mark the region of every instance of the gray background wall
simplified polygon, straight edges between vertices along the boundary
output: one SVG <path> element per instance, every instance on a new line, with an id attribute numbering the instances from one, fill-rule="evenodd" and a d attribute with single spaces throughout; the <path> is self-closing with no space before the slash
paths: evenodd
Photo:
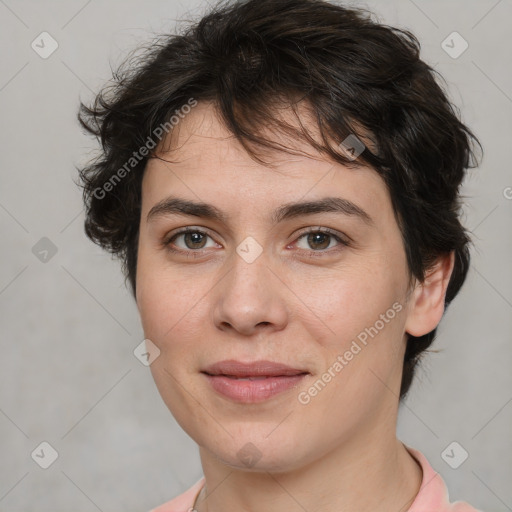
<path id="1" fill-rule="evenodd" d="M 132 354 L 143 338 L 136 307 L 125 287 L 118 264 L 88 241 L 83 233 L 83 213 L 74 166 L 86 161 L 96 145 L 82 134 L 75 119 L 79 97 L 89 101 L 130 49 L 151 38 L 152 33 L 174 29 L 174 20 L 205 9 L 205 1 L 149 0 L 143 1 L 55 0 L 0 0 L 0 96 L 1 126 L 0 217 L 1 239 L 0 292 L 1 335 L 0 380 L 0 511 L 144 511 L 177 495 L 202 476 L 197 447 L 176 423 L 161 400 L 148 370 Z M 422 450 L 449 485 L 452 499 L 464 499 L 486 512 L 512 510 L 512 271 L 512 173 L 509 165 L 512 129 L 511 0 L 373 1 L 365 3 L 385 23 L 411 29 L 423 43 L 423 57 L 446 77 L 452 98 L 485 146 L 486 156 L 480 169 L 472 171 L 465 185 L 467 226 L 473 230 L 476 248 L 468 281 L 442 321 L 436 346 L 441 352 L 429 355 L 399 416 L 399 435 L 405 443 Z M 59 453 L 49 469 L 42 469 L 30 455 L 45 440 Z M 454 440 L 469 453 L 469 458 L 454 470 L 440 456 Z M 454 59 L 441 44 L 455 30 L 469 43 L 467 50 Z M 460 52 L 462 41 L 451 36 L 444 45 L 453 55 Z M 51 41 L 40 33 L 49 32 L 59 48 L 45 60 L 39 54 L 51 48 Z M 48 248 L 47 236 L 58 252 L 40 252 Z M 453 457 L 460 458 L 462 451 L 457 445 Z M 39 53 L 30 46 L 35 39 Z"/>

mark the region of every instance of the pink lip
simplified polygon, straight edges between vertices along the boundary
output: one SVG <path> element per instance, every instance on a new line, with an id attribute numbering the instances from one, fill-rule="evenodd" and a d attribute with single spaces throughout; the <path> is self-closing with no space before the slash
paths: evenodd
<path id="1" fill-rule="evenodd" d="M 234 360 L 224 360 L 209 366 L 202 370 L 205 373 L 212 375 L 224 375 L 238 377 L 274 376 L 287 376 L 296 375 L 309 372 L 304 369 L 294 368 L 287 365 L 265 360 L 255 361 L 251 363 L 245 363 Z"/>
<path id="2" fill-rule="evenodd" d="M 258 361 L 251 363 L 244 363 L 233 360 L 226 360 L 207 367 L 203 373 L 214 390 L 226 397 L 238 402 L 251 403 L 261 402 L 289 389 L 297 386 L 300 381 L 310 372 L 271 361 Z"/>
<path id="3" fill-rule="evenodd" d="M 236 378 L 219 375 L 211 375 L 205 374 L 205 375 L 213 389 L 226 397 L 238 402 L 253 403 L 264 401 L 278 394 L 296 386 L 307 374 L 302 374 L 290 376 L 272 377 L 268 377 L 257 380 L 240 380 Z"/>

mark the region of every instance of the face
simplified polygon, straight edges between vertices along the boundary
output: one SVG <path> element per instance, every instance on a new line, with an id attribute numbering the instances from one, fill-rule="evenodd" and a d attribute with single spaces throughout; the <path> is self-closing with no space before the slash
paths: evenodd
<path id="1" fill-rule="evenodd" d="M 175 163 L 150 159 L 143 178 L 136 297 L 145 335 L 161 352 L 150 367 L 160 394 L 179 424 L 202 448 L 231 467 L 248 468 L 247 458 L 258 458 L 258 467 L 269 470 L 298 468 L 330 452 L 379 432 L 394 432 L 404 350 L 409 276 L 403 244 L 386 186 L 374 169 L 350 168 L 326 160 L 309 147 L 295 142 L 295 146 L 309 152 L 309 157 L 273 152 L 271 167 L 254 162 L 218 120 L 211 105 L 200 103 L 181 123 L 171 142 L 172 152 L 159 155 Z M 269 361 L 292 368 L 286 377 L 282 367 L 250 366 L 248 372 L 274 374 L 266 379 L 244 380 L 224 376 L 210 377 L 204 372 L 225 359 L 245 363 Z M 184 208 L 170 199 L 211 205 L 209 210 Z M 296 203 L 318 203 L 316 208 L 290 206 Z M 230 366 L 234 374 L 243 370 Z"/>

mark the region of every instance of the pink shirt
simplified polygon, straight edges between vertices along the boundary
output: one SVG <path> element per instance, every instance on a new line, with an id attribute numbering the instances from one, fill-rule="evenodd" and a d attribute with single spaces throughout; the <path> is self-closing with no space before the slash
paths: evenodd
<path id="1" fill-rule="evenodd" d="M 481 512 L 465 502 L 460 501 L 450 502 L 447 488 L 442 478 L 431 466 L 423 454 L 416 450 L 406 447 L 411 454 L 419 463 L 423 471 L 423 476 L 420 489 L 414 501 L 407 512 Z M 175 498 L 153 509 L 148 512 L 192 512 L 193 505 L 205 481 L 204 476 L 193 485 L 193 486 L 183 493 Z"/>

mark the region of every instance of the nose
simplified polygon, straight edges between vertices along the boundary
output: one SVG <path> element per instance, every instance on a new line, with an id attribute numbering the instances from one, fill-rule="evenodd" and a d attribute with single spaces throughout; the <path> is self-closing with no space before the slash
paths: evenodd
<path id="1" fill-rule="evenodd" d="M 253 335 L 263 331 L 268 332 L 283 330 L 288 322 L 289 313 L 285 299 L 285 285 L 276 275 L 276 270 L 270 269 L 264 254 L 251 263 L 244 261 L 238 254 L 234 254 L 231 263 L 231 269 L 215 289 L 216 293 L 213 314 L 215 326 L 222 331 L 230 331 L 247 336 Z"/>

